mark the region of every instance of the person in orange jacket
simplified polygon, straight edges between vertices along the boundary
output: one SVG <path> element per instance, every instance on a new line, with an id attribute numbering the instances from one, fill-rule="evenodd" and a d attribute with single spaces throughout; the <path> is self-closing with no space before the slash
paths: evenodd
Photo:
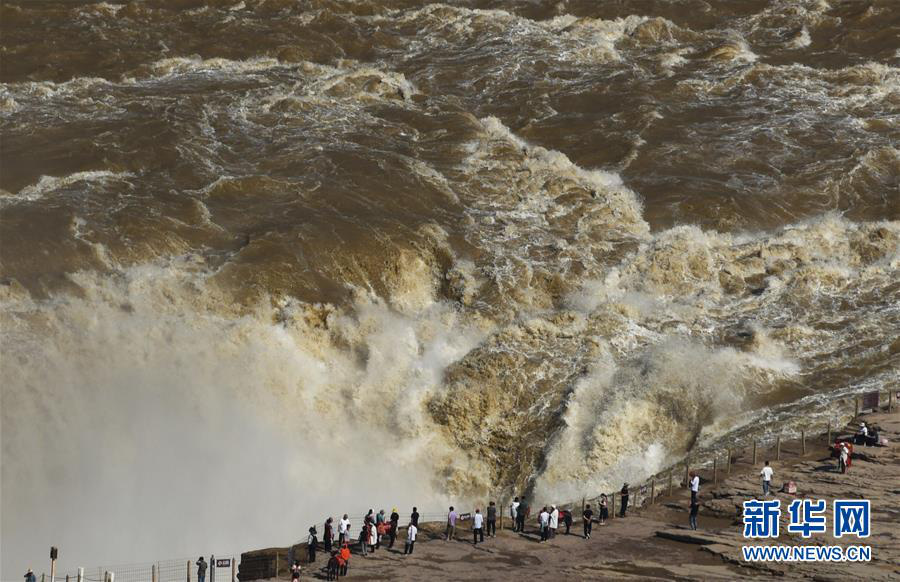
<path id="1" fill-rule="evenodd" d="M 342 561 L 341 566 L 341 575 L 345 576 L 347 575 L 351 553 L 349 547 L 349 546 L 346 542 L 342 547 L 339 555 Z"/>

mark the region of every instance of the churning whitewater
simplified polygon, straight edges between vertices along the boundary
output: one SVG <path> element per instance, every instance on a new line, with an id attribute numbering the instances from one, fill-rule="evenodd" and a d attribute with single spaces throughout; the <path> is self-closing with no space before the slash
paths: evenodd
<path id="1" fill-rule="evenodd" d="M 321 516 L 401 504 L 428 509 L 527 492 L 541 500 L 565 502 L 642 479 L 700 449 L 788 427 L 798 418 L 823 415 L 834 397 L 895 385 L 900 378 L 900 14 L 889 0 L 841 3 L 836 0 L 466 1 L 427 5 L 409 1 L 199 0 L 99 3 L 10 1 L 0 6 L 4 67 L 0 74 L 0 299 L 2 406 L 2 579 L 38 564 L 51 544 L 62 547 L 61 567 L 156 560 L 214 550 L 230 552 L 294 541 Z"/>

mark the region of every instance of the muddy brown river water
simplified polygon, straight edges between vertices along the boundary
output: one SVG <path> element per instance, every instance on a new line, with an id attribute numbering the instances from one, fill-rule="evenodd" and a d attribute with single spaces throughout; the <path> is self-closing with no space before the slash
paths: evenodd
<path id="1" fill-rule="evenodd" d="M 286 543 L 325 516 L 402 504 L 436 507 L 528 490 L 539 500 L 564 501 L 638 481 L 696 449 L 752 433 L 788 430 L 795 419 L 827 415 L 835 397 L 896 384 L 900 374 L 900 15 L 894 0 L 671 0 L 458 2 L 251 0 L 160 0 L 98 3 L 9 0 L 0 7 L 0 325 L 2 329 L 2 579 L 19 576 L 57 543 L 71 566 L 138 561 Z"/>

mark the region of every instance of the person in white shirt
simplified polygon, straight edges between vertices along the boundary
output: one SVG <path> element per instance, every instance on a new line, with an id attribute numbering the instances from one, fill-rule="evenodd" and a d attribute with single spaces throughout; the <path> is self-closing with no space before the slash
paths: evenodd
<path id="1" fill-rule="evenodd" d="M 555 505 L 552 505 L 550 514 L 549 523 L 549 534 L 550 538 L 554 538 L 558 527 L 559 519 L 559 512 Z"/>
<path id="2" fill-rule="evenodd" d="M 473 519 L 473 523 L 474 545 L 477 545 L 480 536 L 480 541 L 484 543 L 483 522 L 483 514 L 481 513 L 479 508 L 476 508 L 475 513 Z"/>
<path id="3" fill-rule="evenodd" d="M 691 480 L 690 478 L 691 502 L 692 504 L 696 503 L 698 492 L 699 494 L 700 479 L 696 472 L 692 471 L 690 473 Z"/>
<path id="4" fill-rule="evenodd" d="M 545 506 L 539 515 L 539 520 L 541 535 L 541 542 L 547 541 L 549 533 L 549 526 L 550 514 Z"/>
<path id="5" fill-rule="evenodd" d="M 344 514 L 342 518 L 339 523 L 339 546 L 346 542 L 349 543 L 350 541 L 350 528 L 351 524 L 347 514 Z"/>
<path id="6" fill-rule="evenodd" d="M 857 436 L 855 440 L 855 444 L 862 445 L 866 445 L 869 430 L 865 422 L 862 422 L 858 431 Z"/>
<path id="7" fill-rule="evenodd" d="M 774 471 L 769 465 L 769 461 L 766 461 L 764 467 L 759 474 L 762 476 L 763 495 L 769 495 L 769 491 Z"/>
<path id="8" fill-rule="evenodd" d="M 518 531 L 517 520 L 518 513 L 518 509 L 520 504 L 519 497 L 515 497 L 513 501 L 510 505 L 510 515 L 513 525 L 513 531 Z"/>
<path id="9" fill-rule="evenodd" d="M 410 523 L 408 527 L 407 537 L 404 551 L 404 555 L 412 554 L 417 534 L 417 529 L 416 524 Z"/>
<path id="10" fill-rule="evenodd" d="M 841 443 L 840 451 L 839 464 L 840 471 L 843 475 L 847 471 L 848 467 L 848 462 L 850 454 L 849 448 L 847 447 L 846 443 Z"/>

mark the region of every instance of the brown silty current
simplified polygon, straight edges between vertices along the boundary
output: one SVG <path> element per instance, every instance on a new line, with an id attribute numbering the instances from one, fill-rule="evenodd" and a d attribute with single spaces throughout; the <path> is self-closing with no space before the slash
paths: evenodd
<path id="1" fill-rule="evenodd" d="M 33 514 L 38 502 L 7 474 L 26 475 L 55 495 L 54 480 L 75 470 L 53 452 L 55 435 L 28 429 L 48 414 L 61 426 L 101 423 L 152 398 L 234 398 L 242 415 L 352 423 L 376 442 L 383 436 L 402 444 L 384 458 L 427 470 L 416 492 L 431 500 L 525 490 L 558 502 L 645 477 L 696 447 L 739 437 L 749 430 L 787 430 L 798 415 L 823 415 L 834 396 L 895 384 L 900 373 L 900 17 L 892 1 L 786 1 L 451 2 L 164 1 L 123 3 L 5 2 L 2 9 L 0 258 L 3 340 L 4 539 Z M 286 457 L 322 467 L 324 479 L 340 471 L 314 452 L 291 446 Z M 76 445 L 88 465 L 103 459 L 102 434 Z M 130 447 L 151 447 L 157 431 L 127 430 Z M 162 385 L 153 367 L 178 369 L 185 386 Z M 116 403 L 100 413 L 76 403 L 111 400 Z M 158 466 L 181 466 L 183 459 L 160 454 Z M 357 442 L 340 432 L 307 438 Z M 280 404 L 257 412 L 260 393 Z M 218 428 L 200 421 L 197 431 L 216 435 Z"/>

